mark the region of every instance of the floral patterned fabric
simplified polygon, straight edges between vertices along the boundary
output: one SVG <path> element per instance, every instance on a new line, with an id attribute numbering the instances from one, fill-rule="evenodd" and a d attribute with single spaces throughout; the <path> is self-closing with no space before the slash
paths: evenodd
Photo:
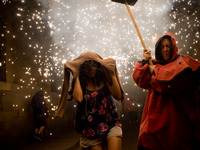
<path id="1" fill-rule="evenodd" d="M 83 135 L 84 136 L 89 138 L 94 137 L 105 134 L 109 131 L 109 129 L 120 123 L 119 117 L 115 107 L 113 99 L 110 94 L 106 86 L 104 86 L 104 87 L 96 91 L 91 91 L 83 88 L 83 92 L 84 98 L 82 102 L 83 103 L 78 103 L 76 113 L 76 120 L 75 127 L 76 131 Z"/>

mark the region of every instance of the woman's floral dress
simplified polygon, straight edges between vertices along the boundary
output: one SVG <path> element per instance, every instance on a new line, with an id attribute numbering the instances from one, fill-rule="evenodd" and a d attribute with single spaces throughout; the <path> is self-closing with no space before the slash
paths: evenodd
<path id="1" fill-rule="evenodd" d="M 84 136 L 89 138 L 94 137 L 105 134 L 106 133 L 113 127 L 120 123 L 119 117 L 115 107 L 113 99 L 106 86 L 104 86 L 104 87 L 96 91 L 92 91 L 85 89 L 83 91 L 84 98 L 82 102 L 77 104 L 76 116 L 75 127 L 76 131 L 77 131 Z"/>

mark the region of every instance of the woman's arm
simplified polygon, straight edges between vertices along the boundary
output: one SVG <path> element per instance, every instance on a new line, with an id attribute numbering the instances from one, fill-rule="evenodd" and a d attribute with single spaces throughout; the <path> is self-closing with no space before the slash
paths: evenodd
<path id="1" fill-rule="evenodd" d="M 77 103 L 81 103 L 83 99 L 83 94 L 79 79 L 79 76 L 77 76 L 77 79 L 76 77 L 73 91 L 73 98 Z"/>
<path id="2" fill-rule="evenodd" d="M 119 82 L 117 80 L 116 76 L 112 75 L 111 74 L 112 84 L 113 82 L 112 86 L 108 83 L 106 81 L 106 87 L 107 85 L 108 89 L 113 97 L 118 100 L 121 100 L 122 96 L 122 92 L 120 88 Z"/>

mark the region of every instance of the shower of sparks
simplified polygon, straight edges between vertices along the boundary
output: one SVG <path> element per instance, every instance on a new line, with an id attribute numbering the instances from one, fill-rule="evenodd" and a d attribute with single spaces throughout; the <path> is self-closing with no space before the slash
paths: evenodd
<path id="1" fill-rule="evenodd" d="M 8 1 L 9 0 L 2 0 L 2 3 L 5 5 Z"/>
<path id="2" fill-rule="evenodd" d="M 63 65 L 66 61 L 70 61 L 77 57 L 82 53 L 86 51 L 92 51 L 97 53 L 104 58 L 113 57 L 116 61 L 122 85 L 126 92 L 126 96 L 133 96 L 130 89 L 137 86 L 132 81 L 131 75 L 135 62 L 142 59 L 142 53 L 143 49 L 131 19 L 126 9 L 125 5 L 113 2 L 109 0 L 68 0 L 64 1 L 58 0 L 38 0 L 34 1 L 34 9 L 25 5 L 29 1 L 21 0 L 21 3 L 16 10 L 16 16 L 17 32 L 12 33 L 9 27 L 3 26 L 6 32 L 1 34 L 2 39 L 6 34 L 13 40 L 18 40 L 23 39 L 24 49 L 20 51 L 12 46 L 9 51 L 10 55 L 7 62 L 0 60 L 0 67 L 7 63 L 13 67 L 21 61 L 21 57 L 27 57 L 31 63 L 27 66 L 23 66 L 24 76 L 18 79 L 17 72 L 12 75 L 13 80 L 18 80 L 20 84 L 16 89 L 30 88 L 34 90 L 37 83 L 55 84 L 57 90 L 61 93 L 63 74 Z M 159 37 L 170 31 L 175 34 L 179 48 L 182 49 L 181 53 L 191 55 L 198 60 L 199 55 L 200 35 L 199 31 L 200 25 L 200 18 L 199 11 L 194 9 L 199 5 L 197 1 L 187 0 L 160 0 L 158 4 L 157 0 L 140 0 L 135 5 L 130 7 L 134 16 L 147 48 L 151 51 L 154 59 L 154 46 Z M 5 48 L 5 43 L 1 41 L 1 47 Z M 141 107 L 141 104 L 134 105 L 134 103 L 131 105 Z M 25 95 L 25 98 L 29 98 L 31 95 Z M 17 53 L 16 58 L 11 54 Z M 9 2 L 6 0 L 2 0 L 3 3 Z M 182 7 L 176 7 L 180 5 Z M 144 89 L 142 92 L 146 92 Z"/>

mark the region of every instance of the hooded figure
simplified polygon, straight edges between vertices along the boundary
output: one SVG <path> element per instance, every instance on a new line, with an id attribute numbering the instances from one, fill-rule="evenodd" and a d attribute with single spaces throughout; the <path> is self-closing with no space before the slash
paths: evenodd
<path id="1" fill-rule="evenodd" d="M 45 99 L 44 98 L 44 91 L 37 91 L 37 92 L 33 97 L 31 103 L 31 105 L 33 109 L 33 115 L 35 123 L 35 138 L 40 141 L 42 141 L 44 128 L 46 131 L 46 135 L 47 133 L 47 129 L 45 129 L 47 125 L 46 120 L 46 119 L 49 115 L 48 111 L 48 107 Z"/>
<path id="2" fill-rule="evenodd" d="M 32 109 L 33 107 L 33 114 L 36 115 L 44 115 L 47 111 L 46 106 L 46 102 L 44 98 L 44 91 L 37 91 L 37 92 L 33 97 L 31 103 Z"/>
<path id="3" fill-rule="evenodd" d="M 149 66 L 148 61 L 144 60 L 137 62 L 133 71 L 132 76 L 136 84 L 140 87 L 148 90 L 148 92 L 146 100 L 140 125 L 140 129 L 138 143 L 138 148 L 144 149 L 159 150 L 187 150 L 200 149 L 200 121 L 199 104 L 198 89 L 200 85 L 200 62 L 199 62 L 187 55 L 181 56 L 179 55 L 174 35 L 172 33 L 168 33 L 162 37 L 158 40 L 155 46 L 155 53 L 156 59 L 152 61 L 155 66 L 152 72 L 149 71 Z M 164 51 L 168 49 L 168 53 Z M 167 41 L 167 44 L 163 43 Z"/>

